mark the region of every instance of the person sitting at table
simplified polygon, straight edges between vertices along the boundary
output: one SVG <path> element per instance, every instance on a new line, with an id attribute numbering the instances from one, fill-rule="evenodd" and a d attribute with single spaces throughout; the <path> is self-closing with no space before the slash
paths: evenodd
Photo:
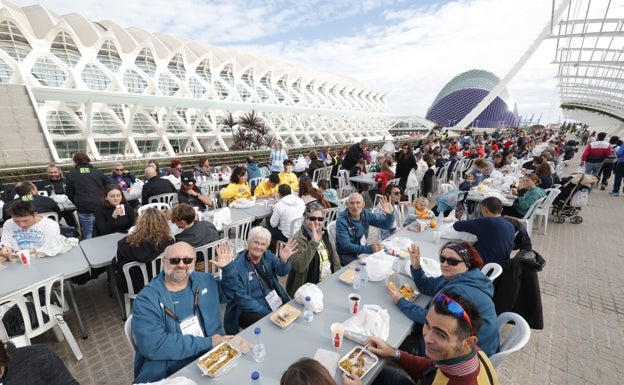
<path id="1" fill-rule="evenodd" d="M 441 290 L 455 292 L 466 298 L 470 298 L 480 313 L 484 321 L 482 328 L 478 333 L 479 345 L 489 357 L 499 351 L 499 335 L 496 310 L 493 301 L 494 288 L 492 281 L 480 271 L 483 264 L 482 258 L 473 246 L 465 242 L 447 242 L 441 249 L 439 258 L 442 275 L 438 277 L 428 277 L 421 267 L 420 249 L 416 244 L 412 244 L 409 249 L 411 266 L 410 271 L 417 289 L 422 293 L 435 299 Z M 406 316 L 420 325 L 424 325 L 427 311 L 435 303 L 431 302 L 424 308 L 404 298 L 398 290 L 388 289 L 393 301 Z M 420 355 L 424 354 L 422 339 L 420 339 Z"/>
<path id="2" fill-rule="evenodd" d="M 414 202 L 413 207 L 409 208 L 408 214 L 404 221 L 404 226 L 407 226 L 412 223 L 419 219 L 424 220 L 432 219 L 435 215 L 433 211 L 428 208 L 429 200 L 425 197 L 418 197 Z"/>
<path id="3" fill-rule="evenodd" d="M 48 250 L 54 240 L 60 233 L 59 225 L 54 220 L 40 216 L 31 202 L 27 201 L 21 201 L 15 203 L 10 207 L 9 211 L 11 218 L 4 223 L 2 229 L 2 234 L 0 240 L 0 256 L 6 257 L 20 250 L 36 250 L 34 251 Z"/>
<path id="4" fill-rule="evenodd" d="M 163 253 L 166 247 L 174 243 L 174 241 L 170 233 L 168 222 L 162 212 L 155 208 L 149 208 L 140 215 L 134 228 L 132 233 L 118 241 L 116 255 L 112 261 L 112 265 L 118 287 L 123 292 L 127 292 L 127 285 L 123 269 L 123 265 L 132 262 L 141 262 L 147 264 Z M 138 293 L 144 286 L 143 276 L 138 269 L 134 268 L 130 270 L 130 274 L 135 294 Z M 158 272 L 153 272 L 148 268 L 148 275 L 150 279 Z"/>
<path id="5" fill-rule="evenodd" d="M 157 170 L 153 167 L 146 167 L 144 173 L 146 182 L 143 186 L 141 196 L 141 203 L 144 205 L 149 203 L 149 198 L 157 195 L 171 193 L 177 193 L 175 186 L 167 179 L 159 176 Z"/>
<path id="6" fill-rule="evenodd" d="M 206 195 L 202 195 L 201 191 L 191 171 L 186 171 L 182 173 L 180 178 L 181 182 L 181 187 L 178 193 L 178 202 L 183 203 L 187 203 L 194 207 L 198 207 L 199 210 L 203 212 L 209 206 L 214 206 L 212 198 Z"/>
<path id="7" fill-rule="evenodd" d="M 445 288 L 444 293 L 437 293 L 432 300 L 432 305 L 426 314 L 423 328 L 424 352 L 427 358 L 413 355 L 408 352 L 397 349 L 378 337 L 368 337 L 364 343 L 370 344 L 368 350 L 381 358 L 393 358 L 402 370 L 397 370 L 388 365 L 384 367 L 373 383 L 383 385 L 411 385 L 415 383 L 440 384 L 458 384 L 495 385 L 499 383 L 495 369 L 485 350 L 481 350 L 483 341 L 480 337 L 487 322 L 480 312 L 479 306 L 466 297 Z"/>
<path id="8" fill-rule="evenodd" d="M 298 195 L 304 202 L 307 205 L 313 202 L 319 202 L 323 207 L 328 208 L 331 206 L 325 199 L 323 193 L 317 189 L 312 185 L 312 181 L 308 176 L 303 176 L 299 182 L 299 190 Z"/>
<path id="9" fill-rule="evenodd" d="M 475 183 L 480 184 L 485 178 L 489 177 L 490 171 L 490 165 L 484 158 L 478 158 L 474 160 L 472 169 L 468 172 L 475 176 Z"/>
<path id="10" fill-rule="evenodd" d="M 153 160 L 148 161 L 146 168 L 147 167 L 152 167 L 156 170 L 156 174 L 158 177 L 162 177 L 166 176 L 166 173 L 162 170 L 161 170 L 157 161 L 152 159 Z"/>
<path id="11" fill-rule="evenodd" d="M 222 199 L 226 200 L 228 205 L 238 199 L 251 199 L 252 195 L 248 181 L 248 174 L 246 168 L 238 166 L 233 169 L 232 174 L 230 178 L 230 182 L 225 189 L 222 190 L 220 195 Z"/>
<path id="12" fill-rule="evenodd" d="M 291 188 L 292 192 L 298 189 L 298 184 L 299 184 L 297 176 L 293 171 L 293 163 L 290 159 L 283 160 L 284 171 L 279 172 L 280 184 L 288 184 Z"/>
<path id="13" fill-rule="evenodd" d="M 261 199 L 269 199 L 277 197 L 278 191 L 277 191 L 279 183 L 280 183 L 280 179 L 278 174 L 270 174 L 267 180 L 260 182 L 255 188 L 253 193 L 256 198 Z"/>
<path id="14" fill-rule="evenodd" d="M 322 179 L 317 183 L 319 191 L 323 194 L 323 196 L 327 202 L 333 207 L 338 207 L 340 204 L 340 200 L 338 197 L 337 191 L 331 187 L 329 181 L 325 179 Z"/>
<path id="15" fill-rule="evenodd" d="M 310 162 L 307 169 L 306 168 L 307 175 L 311 178 L 313 177 L 314 173 L 314 171 L 320 168 L 324 168 L 325 166 L 324 162 L 323 161 L 319 159 L 319 155 L 316 150 L 311 150 L 308 155 Z"/>
<path id="16" fill-rule="evenodd" d="M 193 207 L 184 203 L 179 203 L 173 206 L 171 214 L 171 220 L 182 231 L 175 235 L 176 242 L 185 242 L 196 248 L 216 241 L 220 239 L 219 233 L 213 223 L 206 221 L 196 221 L 196 213 Z M 196 268 L 204 272 L 205 261 L 196 261 Z"/>
<path id="17" fill-rule="evenodd" d="M 262 177 L 262 173 L 258 165 L 255 161 L 253 156 L 251 155 L 250 155 L 246 157 L 244 166 L 247 170 L 248 174 L 248 179 L 251 180 L 255 178 Z"/>
<path id="18" fill-rule="evenodd" d="M 55 351 L 48 346 L 43 344 L 38 344 L 19 347 L 15 347 L 11 341 L 5 343 L 0 341 L 0 383 L 7 385 L 21 384 L 36 385 L 79 385 L 78 381 L 74 379 L 69 371 Z"/>
<path id="19" fill-rule="evenodd" d="M 178 159 L 173 159 L 170 163 L 170 167 L 167 172 L 167 175 L 172 175 L 176 177 L 176 178 L 180 178 L 183 171 L 182 168 L 182 164 L 180 160 Z"/>
<path id="20" fill-rule="evenodd" d="M 538 176 L 540 180 L 540 185 L 539 183 L 540 188 L 545 189 L 552 188 L 556 184 L 560 182 L 556 174 L 553 174 L 551 166 L 546 162 L 542 162 L 536 166 L 534 174 Z"/>
<path id="21" fill-rule="evenodd" d="M 111 184 L 117 185 L 124 191 L 129 191 L 131 187 L 136 181 L 136 177 L 132 173 L 125 169 L 121 162 L 115 162 L 113 166 L 113 171 L 109 178 Z"/>
<path id="22" fill-rule="evenodd" d="M 504 157 L 502 153 L 496 153 L 492 155 L 491 163 L 492 169 L 497 169 L 495 170 L 503 171 L 507 169 L 509 164 L 508 160 Z"/>
<path id="23" fill-rule="evenodd" d="M 220 343 L 230 340 L 233 336 L 225 335 L 222 327 L 220 305 L 233 298 L 235 292 L 239 291 L 235 267 L 232 263 L 233 253 L 227 244 L 217 245 L 218 260 L 209 262 L 222 269 L 222 279 L 218 281 L 210 274 L 195 271 L 195 253 L 193 247 L 184 242 L 178 242 L 165 249 L 163 261 L 164 269 L 145 287 L 139 293 L 132 307 L 133 318 L 131 324 L 136 343 L 134 367 L 134 383 L 154 382 L 159 381 L 181 369 Z"/>
<path id="24" fill-rule="evenodd" d="M 383 244 L 380 242 L 368 245 L 367 240 L 370 226 L 374 226 L 382 229 L 390 229 L 395 220 L 394 209 L 386 197 L 382 196 L 379 201 L 380 205 L 381 213 L 375 214 L 369 210 L 364 209 L 364 200 L 360 193 L 352 193 L 347 200 L 347 208 L 339 213 L 336 222 L 336 249 L 340 257 L 341 266 L 345 266 L 358 258 L 358 255 L 363 253 L 370 254 L 383 250 Z"/>
<path id="25" fill-rule="evenodd" d="M 119 232 L 125 233 L 135 224 L 135 214 L 133 208 L 128 204 L 120 186 L 116 185 L 109 185 L 105 190 L 101 206 L 95 210 L 95 220 L 94 235 L 99 236 Z"/>
<path id="26" fill-rule="evenodd" d="M 472 188 L 477 186 L 478 184 L 476 181 L 475 175 L 469 172 L 466 172 L 464 176 L 464 181 L 461 182 L 458 188 L 459 191 L 470 191 Z"/>
<path id="27" fill-rule="evenodd" d="M 286 371 L 282 374 L 280 381 L 280 385 L 337 385 L 332 376 L 324 366 L 317 360 L 312 358 L 304 357 L 289 366 Z M 344 385 L 362 385 L 361 379 L 356 375 L 356 369 L 354 369 L 350 376 L 343 372 L 342 377 Z"/>
<path id="28" fill-rule="evenodd" d="M 533 204 L 533 203 L 546 195 L 545 191 L 539 187 L 538 187 L 541 181 L 537 175 L 533 173 L 529 173 L 522 177 L 519 182 L 520 184 L 519 189 L 513 188 L 511 190 L 511 194 L 519 196 L 511 206 L 503 207 L 503 215 L 507 215 L 513 217 L 522 218 Z"/>
<path id="29" fill-rule="evenodd" d="M 54 212 L 61 218 L 61 211 L 56 202 L 51 198 L 39 195 L 36 187 L 33 183 L 26 181 L 16 183 L 15 188 L 15 192 L 18 196 L 18 198 L 11 200 L 2 207 L 3 219 L 6 220 L 10 218 L 9 209 L 15 203 L 21 201 L 28 201 L 32 203 L 38 213 Z"/>
<path id="30" fill-rule="evenodd" d="M 388 183 L 392 179 L 394 179 L 395 175 L 390 168 L 390 163 L 386 161 L 382 162 L 382 163 L 382 167 L 381 171 L 374 174 L 373 176 L 374 180 L 378 182 L 376 187 L 371 189 L 370 188 L 369 193 L 371 200 L 373 203 L 377 194 L 385 195 Z"/>
<path id="31" fill-rule="evenodd" d="M 46 191 L 49 197 L 59 194 L 66 194 L 65 189 L 65 178 L 63 177 L 61 169 L 55 165 L 49 165 L 46 170 L 48 177 L 36 183 L 37 191 Z M 67 210 L 69 209 L 65 209 L 60 212 L 63 219 L 64 219 L 68 226 L 77 227 L 77 223 L 74 214 L 75 209 Z"/>
<path id="32" fill-rule="evenodd" d="M 290 186 L 286 184 L 283 184 L 278 187 L 278 194 L 279 198 L 278 202 L 274 205 L 272 214 L 270 218 L 268 230 L 275 241 L 287 241 L 290 237 L 290 225 L 292 221 L 298 218 L 301 218 L 305 209 L 305 204 L 303 200 L 296 195 L 292 194 Z"/>
<path id="33" fill-rule="evenodd" d="M 271 233 L 264 227 L 254 227 L 249 232 L 247 243 L 248 249 L 242 252 L 235 260 L 233 264 L 236 270 L 237 282 L 237 290 L 234 296 L 227 304 L 224 315 L 224 327 L 227 334 L 237 334 L 240 328 L 246 328 L 291 299 L 278 280 L 278 276 L 283 277 L 287 275 L 291 268 L 290 258 L 297 250 L 297 243 L 294 239 L 280 246 L 277 255 L 267 249 L 271 241 Z"/>
<path id="34" fill-rule="evenodd" d="M 330 241 L 326 230 L 323 229 L 324 207 L 316 201 L 306 206 L 304 213 L 304 220 L 301 227 L 292 237 L 297 243 L 297 252 L 293 254 L 290 259 L 292 267 L 286 282 L 286 290 L 290 296 L 293 296 L 299 287 L 308 282 L 316 284 L 322 281 L 340 269 L 340 263 L 338 255 L 335 251 Z"/>
<path id="35" fill-rule="evenodd" d="M 210 166 L 210 162 L 207 156 L 200 156 L 198 159 L 198 165 L 193 168 L 193 175 L 196 180 L 200 180 L 203 178 L 209 179 L 213 177 L 211 175 L 215 170 Z"/>
<path id="36" fill-rule="evenodd" d="M 359 159 L 356 163 L 349 171 L 349 178 L 361 176 L 364 176 L 366 173 L 366 163 L 364 159 Z M 354 187 L 359 191 L 361 191 L 369 187 L 365 184 L 364 184 L 357 182 L 351 182 Z"/>
<path id="37" fill-rule="evenodd" d="M 514 246 L 515 231 L 513 225 L 502 216 L 503 206 L 501 200 L 496 197 L 486 197 L 479 205 L 481 211 L 482 217 L 470 220 L 460 221 L 454 223 L 453 228 L 457 231 L 467 232 L 476 235 L 478 239 L 474 246 L 481 256 L 484 264 L 492 262 L 501 264 L 510 259 L 510 254 Z"/>

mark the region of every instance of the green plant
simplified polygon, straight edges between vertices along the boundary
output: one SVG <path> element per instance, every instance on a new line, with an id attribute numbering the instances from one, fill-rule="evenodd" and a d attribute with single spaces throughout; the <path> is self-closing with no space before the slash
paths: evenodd
<path id="1" fill-rule="evenodd" d="M 223 119 L 222 123 L 230 128 L 232 134 L 233 144 L 231 149 L 243 151 L 256 150 L 271 147 L 275 138 L 269 138 L 270 129 L 256 112 L 253 110 L 237 119 L 230 113 Z"/>

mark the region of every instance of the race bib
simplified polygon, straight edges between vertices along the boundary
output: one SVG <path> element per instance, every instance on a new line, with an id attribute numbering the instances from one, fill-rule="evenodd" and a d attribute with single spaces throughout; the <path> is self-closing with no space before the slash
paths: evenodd
<path id="1" fill-rule="evenodd" d="M 198 317 L 194 315 L 185 319 L 180 322 L 180 326 L 183 335 L 192 335 L 198 337 L 204 337 L 204 334 L 201 328 Z"/>
<path id="2" fill-rule="evenodd" d="M 276 290 L 272 290 L 269 294 L 265 296 L 265 298 L 267 302 L 273 311 L 277 310 L 282 304 L 282 300 L 281 299 L 277 293 Z"/>

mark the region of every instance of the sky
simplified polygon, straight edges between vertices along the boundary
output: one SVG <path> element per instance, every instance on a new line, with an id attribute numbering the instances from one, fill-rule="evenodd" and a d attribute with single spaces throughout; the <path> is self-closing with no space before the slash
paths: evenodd
<path id="1" fill-rule="evenodd" d="M 545 0 L 316 0 L 295 1 L 277 0 L 174 0 L 84 0 L 78 1 L 56 0 L 12 0 L 13 4 L 20 6 L 40 4 L 57 14 L 78 13 L 94 21 L 110 20 L 123 27 L 139 27 L 151 32 L 156 32 L 301 65 L 354 78 L 376 89 L 387 92 L 386 101 L 392 113 L 424 116 L 437 94 L 454 76 L 472 69 L 484 69 L 503 79 L 550 21 L 552 2 Z M 555 40 L 545 40 L 506 88 L 517 104 L 519 115 L 541 120 L 541 124 L 563 121 L 556 87 Z"/>

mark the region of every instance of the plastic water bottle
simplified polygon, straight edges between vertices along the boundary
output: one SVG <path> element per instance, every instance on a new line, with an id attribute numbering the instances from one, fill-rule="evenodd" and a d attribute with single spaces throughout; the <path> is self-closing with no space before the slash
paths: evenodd
<path id="1" fill-rule="evenodd" d="M 253 371 L 251 375 L 251 385 L 261 385 L 259 372 L 257 371 Z"/>
<path id="2" fill-rule="evenodd" d="M 355 268 L 355 273 L 353 277 L 353 281 L 352 284 L 354 291 L 358 291 L 361 287 L 361 277 L 360 268 L 358 267 Z"/>
<path id="3" fill-rule="evenodd" d="M 314 313 L 312 308 L 311 297 L 306 295 L 305 300 L 303 314 L 303 318 L 305 323 L 307 324 L 311 324 L 313 320 L 314 316 Z"/>
<path id="4" fill-rule="evenodd" d="M 260 327 L 256 327 L 254 331 L 255 337 L 256 340 L 252 350 L 253 350 L 253 355 L 255 362 L 259 363 L 264 361 L 266 355 L 266 351 L 265 346 L 262 340 L 261 333 L 261 329 Z"/>
<path id="5" fill-rule="evenodd" d="M 401 265 L 400 261 L 400 257 L 399 257 L 395 255 L 394 261 L 393 262 L 392 269 L 395 273 L 399 273 L 400 271 Z"/>
<path id="6" fill-rule="evenodd" d="M 440 209 L 437 220 L 439 227 L 444 221 L 444 212 L 441 210 Z"/>
<path id="7" fill-rule="evenodd" d="M 367 271 L 367 266 L 366 262 L 361 262 L 361 267 L 360 276 L 361 286 L 367 286 L 369 279 Z"/>

